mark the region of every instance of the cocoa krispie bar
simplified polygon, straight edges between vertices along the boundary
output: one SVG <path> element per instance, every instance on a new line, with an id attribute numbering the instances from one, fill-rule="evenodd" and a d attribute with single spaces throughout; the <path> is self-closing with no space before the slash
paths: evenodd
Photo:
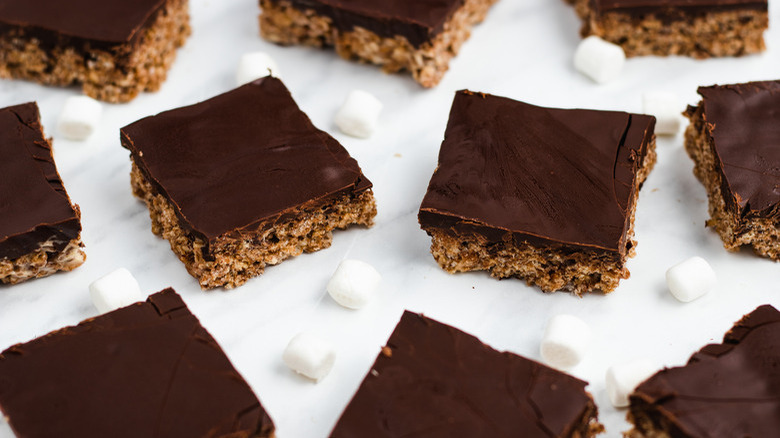
<path id="1" fill-rule="evenodd" d="M 54 163 L 50 141 L 45 138 L 40 121 L 39 110 L 35 102 L 0 109 L 0 283 L 14 284 L 30 279 L 47 276 L 59 271 L 69 271 L 81 265 L 86 260 L 80 236 L 81 228 L 79 207 L 71 203 Z"/>
<path id="2" fill-rule="evenodd" d="M 115 1 L 93 0 L 0 0 L 0 77 L 28 79 L 44 84 L 62 86 L 81 84 L 85 93 L 94 98 L 110 102 L 128 102 L 142 91 L 156 91 L 161 85 L 175 57 L 177 48 L 183 45 L 190 32 L 187 0 L 119 0 Z"/>
<path id="3" fill-rule="evenodd" d="M 588 383 L 516 354 L 494 350 L 473 336 L 424 316 L 406 311 L 363 382 L 331 433 L 332 438 L 364 437 L 383 438 L 424 437 L 457 437 L 590 438 L 602 432 L 604 427 L 598 422 L 598 410 L 591 396 L 585 389 Z"/>
<path id="4" fill-rule="evenodd" d="M 773 306 L 763 305 L 744 317 L 725 335 L 723 343 L 708 345 L 693 355 L 685 366 L 662 370 L 641 384 L 630 397 L 630 410 L 628 417 L 635 428 L 625 435 L 629 438 L 689 438 L 712 437 L 775 437 L 780 429 L 780 365 L 780 313 Z"/>
<path id="5" fill-rule="evenodd" d="M 484 19 L 490 7 L 496 0 L 260 0 L 261 9 L 260 24 L 261 35 L 270 41 L 284 45 L 303 44 L 317 47 L 333 46 L 341 57 L 380 65 L 385 72 L 409 71 L 415 80 L 425 87 L 435 87 L 447 71 L 450 59 L 456 56 L 462 44 L 469 38 L 472 27 Z"/>
<path id="6" fill-rule="evenodd" d="M 543 108 L 501 97 L 461 90 L 455 97 L 436 169 L 420 208 L 419 223 L 432 238 L 431 252 L 441 267 L 451 273 L 486 269 L 496 278 L 519 277 L 545 291 L 567 290 L 579 294 L 596 290 L 611 292 L 620 280 L 629 276 L 625 260 L 634 255 L 636 243 L 633 239 L 634 214 L 639 188 L 655 163 L 655 118 L 648 116 L 618 112 Z"/>
<path id="7" fill-rule="evenodd" d="M 172 288 L 149 296 L 146 300 L 53 332 L 29 342 L 12 346 L 0 355 L 0 410 L 6 416 L 11 427 L 19 437 L 258 437 L 274 437 L 274 425 L 250 387 L 233 366 L 221 348 Z"/>
<path id="8" fill-rule="evenodd" d="M 567 0 L 573 2 L 584 23 L 581 32 L 583 36 L 596 35 L 606 40 L 622 46 L 627 56 L 660 55 L 681 55 L 701 58 L 742 55 L 760 52 L 765 49 L 763 33 L 768 27 L 768 11 L 767 0 Z"/>
<path id="9" fill-rule="evenodd" d="M 203 288 L 238 286 L 263 272 L 266 265 L 274 265 L 289 257 L 330 247 L 333 230 L 355 224 L 371 226 L 376 212 L 371 183 L 362 173 L 357 163 L 339 143 L 326 133 L 317 129 L 300 109 L 280 80 L 269 76 L 198 104 L 169 111 L 138 121 L 121 129 L 121 144 L 131 151 L 132 165 L 131 181 L 134 194 L 146 202 L 152 219 L 152 231 L 168 240 L 172 248 Z"/>
<path id="10" fill-rule="evenodd" d="M 736 252 L 742 245 L 750 245 L 757 254 L 778 261 L 780 257 L 780 81 L 767 81 L 731 85 L 703 87 L 697 89 L 703 100 L 696 106 L 689 106 L 685 114 L 691 122 L 685 132 L 685 148 L 695 163 L 694 174 L 704 185 L 708 193 L 710 218 L 706 224 L 718 232 L 727 250 Z"/>

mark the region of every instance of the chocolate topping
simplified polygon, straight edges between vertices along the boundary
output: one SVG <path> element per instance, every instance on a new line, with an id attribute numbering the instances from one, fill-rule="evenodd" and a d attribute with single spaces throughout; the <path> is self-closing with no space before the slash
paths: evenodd
<path id="1" fill-rule="evenodd" d="M 418 48 L 423 44 L 430 41 L 443 30 L 445 24 L 459 8 L 463 6 L 466 0 L 395 0 L 391 1 L 383 0 L 290 0 L 293 6 L 302 10 L 313 10 L 318 14 L 331 18 L 335 27 L 342 30 L 351 30 L 357 27 L 362 27 L 382 37 L 391 38 L 397 35 L 405 37 L 414 47 Z"/>
<path id="2" fill-rule="evenodd" d="M 662 370 L 639 386 L 631 398 L 631 411 L 634 416 L 648 417 L 657 425 L 666 425 L 672 437 L 765 437 L 776 436 L 780 427 L 780 314 L 773 306 L 765 305 L 748 314 L 727 333 L 722 344 L 709 345 L 693 355 L 686 366 Z"/>
<path id="3" fill-rule="evenodd" d="M 147 300 L 54 332 L 27 343 L 12 346 L 0 355 L 0 407 L 18 436 L 139 437 L 180 437 L 267 436 L 274 430 L 272 422 L 247 384 L 229 361 L 220 347 L 171 288 L 150 296 Z"/>
<path id="4" fill-rule="evenodd" d="M 72 206 L 54 163 L 50 143 L 44 138 L 37 106 L 35 102 L 0 109 L 0 219 L 0 258 L 14 259 L 39 249 L 42 243 L 51 240 L 56 251 L 63 250 L 71 240 L 78 238 L 81 230 L 80 217 L 77 207 Z"/>
<path id="5" fill-rule="evenodd" d="M 12 32 L 16 34 L 21 33 L 36 38 L 46 46 L 76 46 L 79 50 L 98 49 L 111 49 L 121 45 L 137 41 L 142 34 L 141 30 L 148 25 L 165 4 L 167 0 L 125 0 L 117 1 L 95 0 L 0 0 L 0 34 Z"/>
<path id="6" fill-rule="evenodd" d="M 700 87 L 698 91 L 703 97 L 704 117 L 708 125 L 710 141 L 718 161 L 715 166 L 724 174 L 722 190 L 726 204 L 735 207 L 743 216 L 780 218 L 780 81 L 769 81 L 722 86 Z"/>
<path id="7" fill-rule="evenodd" d="M 445 324 L 407 311 L 386 344 L 392 354 L 381 353 L 332 432 L 332 438 L 397 437 L 505 437 L 544 438 L 573 436 L 574 430 L 582 433 L 594 425 L 588 421 L 596 415 L 596 408 L 585 388 L 587 383 L 528 359 L 506 352 L 496 351 L 472 336 Z"/>
<path id="8" fill-rule="evenodd" d="M 281 81 L 272 77 L 266 77 L 198 104 L 169 111 L 138 121 L 121 129 L 122 145 L 131 151 L 132 159 L 150 183 L 171 202 L 185 228 L 209 241 L 228 235 L 236 236 L 271 226 L 304 205 L 323 205 L 333 199 L 367 190 L 372 185 L 363 175 L 357 163 L 339 143 L 326 133 L 315 128 L 309 119 L 298 107 Z"/>
<path id="9" fill-rule="evenodd" d="M 561 245 L 626 254 L 626 236 L 630 222 L 629 206 L 636 191 L 635 174 L 641 166 L 653 133 L 655 118 L 648 116 L 606 111 L 549 109 L 491 95 L 460 91 L 456 95 L 439 157 L 439 164 L 421 206 L 419 219 L 423 229 L 442 229 L 455 234 L 478 233 L 492 242 L 512 241 L 548 245 Z"/>
<path id="10" fill-rule="evenodd" d="M 754 9 L 768 11 L 767 0 L 591 0 L 592 7 L 598 12 L 611 12 L 616 11 L 636 14 L 653 13 L 663 15 L 664 17 L 673 16 L 675 10 L 690 13 L 706 13 L 726 10 L 745 9 Z"/>

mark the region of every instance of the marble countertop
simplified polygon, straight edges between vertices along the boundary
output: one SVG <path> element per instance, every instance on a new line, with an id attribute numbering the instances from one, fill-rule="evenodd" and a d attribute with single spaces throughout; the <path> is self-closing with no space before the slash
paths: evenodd
<path id="1" fill-rule="evenodd" d="M 259 9 L 255 0 L 191 0 L 193 32 L 159 93 L 144 94 L 128 105 L 106 105 L 101 128 L 86 142 L 70 142 L 60 137 L 54 127 L 66 97 L 81 93 L 78 88 L 62 89 L 9 80 L 0 80 L 0 107 L 37 100 L 46 132 L 54 138 L 55 158 L 70 197 L 81 206 L 87 262 L 75 271 L 0 289 L 0 350 L 96 315 L 86 288 L 93 280 L 121 266 L 130 269 L 148 294 L 172 285 L 221 345 L 255 391 L 277 425 L 279 437 L 325 437 L 352 396 L 405 309 L 417 311 L 473 334 L 489 345 L 539 360 L 539 342 L 548 317 L 561 313 L 576 314 L 591 325 L 595 336 L 593 350 L 571 373 L 590 382 L 608 437 L 617 437 L 626 430 L 625 411 L 612 408 L 605 393 L 604 372 L 611 363 L 646 356 L 665 366 L 681 365 L 701 346 L 721 339 L 725 331 L 744 314 L 765 303 L 780 306 L 780 265 L 747 252 L 726 253 L 717 234 L 703 226 L 708 214 L 705 190 L 692 174 L 692 162 L 682 149 L 683 135 L 658 139 L 658 164 L 641 190 L 636 217 L 637 256 L 627 263 L 632 275 L 613 294 L 577 297 L 564 293 L 546 294 L 517 280 L 496 281 L 483 273 L 450 275 L 439 269 L 429 253 L 430 238 L 418 227 L 416 214 L 434 167 L 455 89 L 470 88 L 546 106 L 641 111 L 641 93 L 648 90 L 675 91 L 686 104 L 697 103 L 696 86 L 778 78 L 780 74 L 780 33 L 775 26 L 766 33 L 768 52 L 758 56 L 699 61 L 685 58 L 641 58 L 629 60 L 619 79 L 601 87 L 574 71 L 571 60 L 579 39 L 579 21 L 570 7 L 560 0 L 501 0 L 473 33 L 441 84 L 433 90 L 422 89 L 406 75 L 386 75 L 374 67 L 343 61 L 330 50 L 276 46 L 260 39 L 257 20 Z M 169 248 L 168 242 L 151 234 L 147 208 L 130 193 L 128 152 L 120 146 L 119 128 L 144 116 L 203 100 L 233 88 L 237 62 L 243 53 L 257 50 L 269 52 L 279 63 L 282 78 L 313 123 L 339 139 L 374 183 L 379 212 L 374 228 L 336 232 L 332 248 L 286 261 L 237 289 L 203 292 Z M 358 312 L 339 307 L 324 291 L 329 276 L 343 258 L 357 258 L 373 264 L 385 278 L 378 298 Z M 288 339 L 303 330 L 315 330 L 338 346 L 338 358 L 332 373 L 317 385 L 291 372 L 280 359 Z M 377 133 L 368 141 L 347 137 L 336 130 L 332 116 L 352 88 L 366 89 L 386 104 Z M 719 276 L 716 290 L 695 302 L 683 305 L 668 294 L 663 276 L 670 265 L 696 254 L 708 259 Z M 0 438 L 13 436 L 9 427 L 0 420 Z M 778 23 L 778 8 L 770 8 L 770 22 Z"/>

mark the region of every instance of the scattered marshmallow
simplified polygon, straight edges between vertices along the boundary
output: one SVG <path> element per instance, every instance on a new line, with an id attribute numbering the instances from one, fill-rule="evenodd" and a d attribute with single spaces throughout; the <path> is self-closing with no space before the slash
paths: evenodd
<path id="1" fill-rule="evenodd" d="M 284 363 L 294 371 L 318 382 L 327 375 L 331 370 L 335 362 L 336 355 L 334 347 L 328 342 L 312 334 L 304 332 L 297 335 L 291 339 L 284 352 L 282 358 Z"/>
<path id="2" fill-rule="evenodd" d="M 64 137 L 70 140 L 82 141 L 87 139 L 98 127 L 102 113 L 102 104 L 99 102 L 87 96 L 72 96 L 67 99 L 59 119 L 58 130 Z"/>
<path id="3" fill-rule="evenodd" d="M 642 95 L 643 101 L 643 113 L 655 116 L 657 120 L 655 128 L 655 133 L 661 135 L 675 135 L 679 132 L 681 125 L 681 113 L 679 100 L 675 94 L 670 92 L 647 92 Z"/>
<path id="4" fill-rule="evenodd" d="M 374 267 L 367 263 L 357 260 L 353 260 L 348 259 L 342 261 L 336 270 L 328 283 L 326 288 L 331 297 L 339 304 L 350 309 L 359 309 L 366 305 L 374 295 L 381 281 L 381 276 Z"/>
<path id="5" fill-rule="evenodd" d="M 271 75 L 277 77 L 280 75 L 279 69 L 276 63 L 268 54 L 261 52 L 246 53 L 241 57 L 237 71 L 236 80 L 238 86 L 240 86 L 257 79 Z"/>
<path id="6" fill-rule="evenodd" d="M 702 258 L 697 256 L 688 259 L 673 266 L 667 270 L 666 275 L 667 284 L 672 295 L 682 302 L 690 302 L 706 294 L 714 288 L 716 281 L 716 274 L 707 261 Z"/>
<path id="7" fill-rule="evenodd" d="M 583 359 L 590 347 L 592 335 L 589 326 L 579 318 L 571 315 L 562 314 L 554 317 L 548 321 L 541 345 L 541 356 L 548 365 L 561 370 L 567 370 L 577 365 Z"/>
<path id="8" fill-rule="evenodd" d="M 596 36 L 590 36 L 582 40 L 575 52 L 574 61 L 574 65 L 576 69 L 598 83 L 605 83 L 617 78 L 621 71 L 625 62 L 625 53 L 621 47 L 612 43 L 606 41 Z"/>
<path id="9" fill-rule="evenodd" d="M 145 297 L 141 292 L 138 282 L 128 270 L 124 268 L 120 268 L 102 277 L 90 284 L 89 289 L 92 300 L 95 306 L 101 314 L 109 312 L 145 299 Z"/>
<path id="10" fill-rule="evenodd" d="M 629 406 L 629 395 L 634 392 L 637 386 L 657 372 L 659 367 L 647 360 L 642 359 L 629 362 L 617 364 L 610 367 L 606 373 L 606 387 L 609 398 L 614 407 L 625 407 Z"/>
<path id="11" fill-rule="evenodd" d="M 373 133 L 376 127 L 383 105 L 379 100 L 370 93 L 360 90 L 352 90 L 346 100 L 335 116 L 335 123 L 342 132 L 353 137 L 364 138 L 370 137 Z"/>

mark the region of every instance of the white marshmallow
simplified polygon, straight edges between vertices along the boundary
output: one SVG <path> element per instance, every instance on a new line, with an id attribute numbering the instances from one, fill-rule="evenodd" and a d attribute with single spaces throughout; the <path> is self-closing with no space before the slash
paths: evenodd
<path id="1" fill-rule="evenodd" d="M 679 132 L 681 125 L 681 113 L 679 100 L 674 93 L 666 92 L 647 92 L 642 95 L 643 101 L 643 113 L 655 116 L 657 120 L 655 128 L 655 133 L 661 135 L 675 135 Z"/>
<path id="2" fill-rule="evenodd" d="M 562 314 L 554 317 L 549 320 L 546 327 L 540 350 L 543 360 L 549 365 L 557 369 L 566 370 L 575 366 L 583 359 L 590 347 L 592 339 L 591 331 L 588 325 L 578 317 L 570 315 Z"/>
<path id="3" fill-rule="evenodd" d="M 625 407 L 629 406 L 629 395 L 634 392 L 637 386 L 657 372 L 660 368 L 653 363 L 644 359 L 643 359 L 612 365 L 606 372 L 606 389 L 611 403 L 616 407 Z"/>
<path id="4" fill-rule="evenodd" d="M 109 312 L 145 299 L 145 297 L 141 292 L 138 282 L 128 270 L 124 268 L 120 268 L 102 277 L 90 284 L 89 289 L 92 300 L 95 306 L 101 314 Z"/>
<path id="5" fill-rule="evenodd" d="M 102 113 L 102 104 L 99 102 L 87 96 L 72 96 L 67 99 L 59 119 L 58 130 L 61 135 L 70 140 L 82 141 L 88 138 L 98 127 Z"/>
<path id="6" fill-rule="evenodd" d="M 318 381 L 325 377 L 331 370 L 335 362 L 336 355 L 335 350 L 332 345 L 328 342 L 311 333 L 303 332 L 292 338 L 283 353 L 282 359 L 285 364 L 294 371 L 316 381 Z"/>
<path id="7" fill-rule="evenodd" d="M 360 90 L 352 90 L 346 100 L 335 116 L 335 123 L 342 132 L 353 137 L 364 138 L 370 137 L 373 133 L 376 127 L 383 105 L 379 100 L 370 93 Z"/>
<path id="8" fill-rule="evenodd" d="M 621 47 L 612 43 L 606 41 L 596 36 L 589 36 L 581 41 L 575 52 L 574 61 L 574 65 L 576 69 L 598 83 L 606 83 L 618 77 L 622 69 L 625 62 L 625 53 Z"/>
<path id="9" fill-rule="evenodd" d="M 236 80 L 238 86 L 240 86 L 257 79 L 271 75 L 278 78 L 280 75 L 279 69 L 276 63 L 268 54 L 261 52 L 246 53 L 241 57 L 237 71 Z"/>
<path id="10" fill-rule="evenodd" d="M 366 305 L 374 295 L 381 281 L 381 276 L 374 267 L 367 263 L 357 260 L 353 260 L 348 259 L 342 261 L 332 276 L 328 283 L 326 288 L 331 297 L 339 304 L 350 309 L 359 309 Z"/>
<path id="11" fill-rule="evenodd" d="M 670 291 L 675 298 L 682 302 L 690 302 L 701 297 L 713 289 L 716 283 L 716 276 L 714 271 L 706 260 L 697 256 L 688 259 L 673 266 L 666 271 L 666 280 Z"/>

